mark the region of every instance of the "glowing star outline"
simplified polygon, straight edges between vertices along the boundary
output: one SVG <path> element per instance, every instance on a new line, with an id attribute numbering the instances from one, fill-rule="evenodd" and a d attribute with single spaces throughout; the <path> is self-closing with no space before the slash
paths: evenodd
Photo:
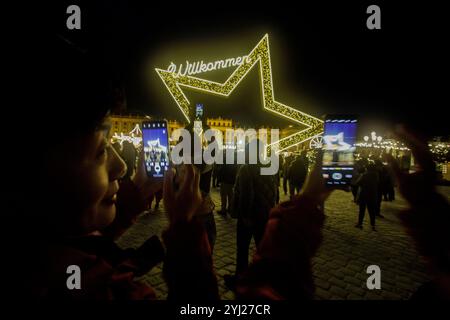
<path id="1" fill-rule="evenodd" d="M 306 128 L 271 144 L 276 148 L 277 153 L 299 144 L 323 133 L 323 121 L 317 118 L 293 108 L 276 101 L 274 96 L 268 34 L 265 34 L 255 47 L 251 51 L 241 65 L 238 66 L 224 83 L 220 83 L 199 78 L 187 75 L 181 75 L 161 69 L 155 67 L 155 70 L 161 79 L 189 123 L 188 113 L 189 114 L 190 103 L 180 86 L 199 91 L 218 95 L 228 97 L 234 90 L 253 67 L 259 62 L 260 77 L 263 100 L 263 108 L 269 111 L 306 127 Z"/>

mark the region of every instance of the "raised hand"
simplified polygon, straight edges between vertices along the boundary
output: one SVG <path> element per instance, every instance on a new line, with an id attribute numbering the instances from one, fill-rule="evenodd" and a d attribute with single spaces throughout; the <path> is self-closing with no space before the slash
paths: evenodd
<path id="1" fill-rule="evenodd" d="M 180 181 L 175 181 L 175 170 L 173 169 L 169 170 L 166 174 L 164 181 L 163 195 L 164 205 L 171 224 L 174 224 L 178 222 L 190 222 L 195 213 L 199 208 L 202 203 L 202 198 L 199 186 L 200 178 L 200 174 L 196 168 L 192 165 L 187 165 L 185 164 L 179 167 L 179 172 L 176 178 Z M 180 185 L 176 190 L 175 184 Z"/>
<path id="2" fill-rule="evenodd" d="M 435 187 L 436 179 L 435 166 L 431 154 L 428 149 L 427 143 L 400 126 L 397 131 L 398 137 L 406 143 L 410 148 L 418 166 L 418 170 L 411 174 L 401 171 L 393 157 L 389 155 L 387 157 L 391 167 L 396 175 L 398 182 L 400 191 L 405 199 L 409 202 L 411 208 L 399 215 L 402 222 L 411 236 L 415 239 L 417 249 L 430 261 L 435 269 L 446 275 L 449 284 L 445 285 L 448 291 L 448 296 L 450 296 L 450 214 L 449 205 L 445 198 L 436 191 Z"/>
<path id="3" fill-rule="evenodd" d="M 424 205 L 429 199 L 430 194 L 434 193 L 435 191 L 436 176 L 435 167 L 431 154 L 428 149 L 427 143 L 411 133 L 402 126 L 397 127 L 397 137 L 404 142 L 411 150 L 414 157 L 415 161 L 418 166 L 418 170 L 411 174 L 404 172 L 399 168 L 398 164 L 391 155 L 385 155 L 391 167 L 395 174 L 399 184 L 399 189 L 405 199 L 412 205 Z"/>
<path id="4" fill-rule="evenodd" d="M 316 161 L 311 171 L 308 175 L 299 196 L 305 196 L 314 201 L 318 204 L 322 206 L 324 202 L 329 196 L 333 190 L 326 187 L 324 179 L 322 175 L 322 157 L 323 153 L 321 150 L 317 152 Z"/>

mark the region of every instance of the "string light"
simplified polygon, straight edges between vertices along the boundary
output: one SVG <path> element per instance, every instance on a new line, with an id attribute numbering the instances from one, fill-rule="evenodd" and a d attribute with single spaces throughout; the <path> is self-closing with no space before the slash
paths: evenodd
<path id="1" fill-rule="evenodd" d="M 273 86 L 268 34 L 266 34 L 249 54 L 224 83 L 220 83 L 199 78 L 187 75 L 183 75 L 157 68 L 155 70 L 189 123 L 190 104 L 181 87 L 193 89 L 207 93 L 215 94 L 221 96 L 228 97 L 240 83 L 243 79 L 255 65 L 259 66 L 260 75 L 264 109 L 302 125 L 306 126 L 305 129 L 288 136 L 275 142 L 268 146 L 272 146 L 279 152 L 306 141 L 315 136 L 322 134 L 323 130 L 323 121 L 317 118 L 286 105 L 275 101 L 274 91 Z"/>
<path id="2" fill-rule="evenodd" d="M 141 144 L 142 140 L 142 132 L 139 126 L 139 124 L 136 124 L 132 131 L 127 135 L 124 135 L 122 131 L 119 135 L 116 131 L 114 134 L 111 138 L 112 141 L 118 141 L 122 146 L 124 141 L 132 142 L 131 143 L 137 148 L 139 148 Z"/>

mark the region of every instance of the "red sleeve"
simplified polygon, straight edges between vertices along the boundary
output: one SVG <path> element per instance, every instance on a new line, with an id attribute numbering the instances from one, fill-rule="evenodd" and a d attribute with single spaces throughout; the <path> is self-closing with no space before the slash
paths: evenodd
<path id="1" fill-rule="evenodd" d="M 219 300 L 217 281 L 213 268 L 211 251 L 205 230 L 201 224 L 194 219 L 193 221 L 180 223 L 171 226 L 163 234 L 163 239 L 166 246 L 166 258 L 164 263 L 163 272 L 169 291 L 168 296 L 168 300 L 208 301 L 214 301 Z"/>
<path id="2" fill-rule="evenodd" d="M 316 252 L 322 240 L 321 228 L 324 220 L 323 211 L 312 200 L 305 197 L 299 197 L 294 200 L 283 203 L 275 207 L 271 212 L 264 236 L 259 246 L 253 261 L 245 275 L 238 281 L 237 292 L 238 299 L 312 299 L 314 288 L 311 267 L 311 259 Z"/>

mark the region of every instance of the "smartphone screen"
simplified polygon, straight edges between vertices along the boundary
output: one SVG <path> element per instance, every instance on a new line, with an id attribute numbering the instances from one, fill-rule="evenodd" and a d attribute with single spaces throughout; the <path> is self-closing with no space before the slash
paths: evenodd
<path id="1" fill-rule="evenodd" d="M 203 129 L 203 123 L 204 109 L 203 104 L 196 104 L 195 111 L 195 118 L 193 124 L 193 131 L 199 136 L 201 136 Z"/>
<path id="2" fill-rule="evenodd" d="M 327 185 L 341 186 L 349 184 L 353 176 L 354 164 L 354 156 L 357 127 L 357 119 L 353 116 L 327 116 L 324 123 L 323 150 L 323 162 L 322 173 Z"/>
<path id="3" fill-rule="evenodd" d="M 168 126 L 166 121 L 150 121 L 142 123 L 143 147 L 145 158 L 145 166 L 148 175 L 157 178 L 162 178 L 169 167 L 169 149 Z"/>
<path id="4" fill-rule="evenodd" d="M 195 115 L 195 120 L 197 121 L 201 121 L 203 120 L 204 110 L 203 104 L 196 104 Z"/>

